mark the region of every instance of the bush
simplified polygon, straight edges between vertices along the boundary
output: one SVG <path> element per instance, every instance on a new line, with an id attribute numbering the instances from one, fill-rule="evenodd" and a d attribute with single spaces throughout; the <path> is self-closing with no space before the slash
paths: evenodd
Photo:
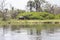
<path id="1" fill-rule="evenodd" d="M 21 16 L 28 17 L 26 18 L 33 19 L 38 19 L 42 20 L 49 19 L 55 19 L 55 15 L 53 14 L 52 14 L 45 12 L 24 12 L 26 13 L 22 13 L 18 14 L 17 18 L 19 18 Z"/>

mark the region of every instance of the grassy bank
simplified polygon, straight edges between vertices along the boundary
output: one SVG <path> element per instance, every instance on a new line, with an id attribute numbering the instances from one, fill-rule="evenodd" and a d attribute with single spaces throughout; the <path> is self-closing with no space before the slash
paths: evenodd
<path id="1" fill-rule="evenodd" d="M 9 24 L 14 25 L 35 25 L 46 24 L 60 24 L 60 20 L 10 20 L 6 21 L 0 21 L 0 25 L 5 25 Z"/>

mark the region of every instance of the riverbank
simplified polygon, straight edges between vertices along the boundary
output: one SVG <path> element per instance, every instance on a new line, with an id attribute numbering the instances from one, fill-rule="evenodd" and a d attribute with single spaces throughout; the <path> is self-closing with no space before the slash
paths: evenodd
<path id="1" fill-rule="evenodd" d="M 60 24 L 60 20 L 10 20 L 6 21 L 0 21 L 0 25 L 5 25 L 9 24 L 14 25 L 35 25 L 46 24 Z"/>

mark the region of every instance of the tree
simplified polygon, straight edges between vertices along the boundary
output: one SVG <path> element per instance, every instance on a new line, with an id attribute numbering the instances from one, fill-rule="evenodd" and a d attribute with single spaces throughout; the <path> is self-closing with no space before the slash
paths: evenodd
<path id="1" fill-rule="evenodd" d="M 45 4 L 45 0 L 34 0 L 35 4 L 36 13 L 37 12 L 38 12 L 42 11 L 41 7 L 44 2 Z"/>
<path id="2" fill-rule="evenodd" d="M 28 6 L 31 13 L 32 11 L 33 6 L 34 8 L 34 2 L 30 0 L 27 2 L 27 8 Z"/>
<path id="3" fill-rule="evenodd" d="M 51 11 L 50 13 L 54 13 L 54 6 L 51 6 L 50 12 Z"/>
<path id="4" fill-rule="evenodd" d="M 4 16 L 6 16 L 4 11 L 5 9 L 6 4 L 6 0 L 2 0 L 1 2 L 0 0 L 0 9 L 2 14 L 3 20 L 6 20 L 6 17 Z"/>
<path id="5" fill-rule="evenodd" d="M 10 14 L 10 15 L 12 19 L 16 19 L 16 16 L 20 13 L 24 13 L 26 11 L 17 9 L 15 11 L 14 7 L 11 7 Z"/>
<path id="6" fill-rule="evenodd" d="M 45 9 L 44 10 L 45 12 L 54 13 L 54 6 L 56 5 L 51 5 L 50 3 L 46 2 L 46 4 L 44 6 Z"/>
<path id="7" fill-rule="evenodd" d="M 34 10 L 32 10 L 33 8 L 37 11 L 35 12 L 41 12 L 42 10 L 42 5 L 47 2 L 44 0 L 35 0 L 33 1 L 29 0 L 27 3 L 27 7 L 31 8 L 30 9 L 30 12 Z"/>

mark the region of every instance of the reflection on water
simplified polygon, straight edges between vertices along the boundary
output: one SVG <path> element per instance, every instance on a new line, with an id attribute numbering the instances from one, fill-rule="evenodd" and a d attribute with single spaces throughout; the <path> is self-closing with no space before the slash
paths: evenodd
<path id="1" fill-rule="evenodd" d="M 4 25 L 0 27 L 0 40 L 60 40 L 60 28 L 58 27 L 48 27 L 44 26 L 46 27 L 42 27 L 38 26 L 40 27 L 36 26 L 37 27 L 32 26 L 28 27 L 30 26 L 26 27 L 22 26 L 10 25 Z"/>

